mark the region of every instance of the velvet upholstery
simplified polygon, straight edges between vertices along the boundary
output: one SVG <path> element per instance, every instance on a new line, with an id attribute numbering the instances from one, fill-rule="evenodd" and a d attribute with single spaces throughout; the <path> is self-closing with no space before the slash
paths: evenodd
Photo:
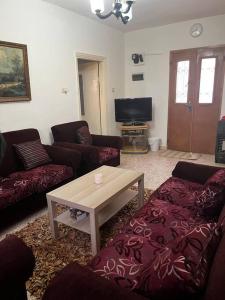
<path id="1" fill-rule="evenodd" d="M 29 170 L 21 171 L 10 174 L 10 179 L 19 180 L 23 182 L 30 182 L 32 186 L 32 193 L 40 193 L 44 192 L 61 183 L 73 177 L 73 172 L 72 168 L 64 165 L 48 164 L 49 165 L 45 165 Z"/>
<path id="2" fill-rule="evenodd" d="M 27 298 L 25 283 L 29 278 L 32 274 L 35 264 L 35 259 L 31 249 L 25 245 L 23 241 L 15 236 L 9 236 L 0 242 L 0 289 L 1 293 L 0 298 L 6 300 L 26 300 Z"/>
<path id="3" fill-rule="evenodd" d="M 92 143 L 92 137 L 89 130 L 88 126 L 84 126 L 76 130 L 78 140 L 80 144 L 82 144 L 91 145 Z"/>
<path id="4" fill-rule="evenodd" d="M 24 143 L 16 144 L 13 145 L 15 149 L 18 156 L 23 164 L 23 167 L 27 170 L 29 170 L 42 165 L 47 164 L 51 162 L 51 159 L 41 143 L 40 139 L 35 141 L 29 141 Z"/>
<path id="5" fill-rule="evenodd" d="M 78 121 L 52 126 L 52 132 L 54 139 L 54 145 L 67 148 L 76 150 L 81 153 L 81 164 L 77 174 L 82 175 L 94 169 L 99 167 L 104 164 L 111 166 L 118 166 L 120 163 L 120 150 L 122 147 L 122 140 L 120 137 L 116 136 L 91 135 L 92 139 L 92 145 L 79 144 L 79 139 L 77 135 L 77 131 L 83 127 L 88 127 L 87 121 Z M 108 149 L 108 155 L 105 154 L 107 148 L 115 148 L 110 151 Z"/>
<path id="6" fill-rule="evenodd" d="M 55 143 L 56 142 L 63 142 L 74 143 L 78 143 L 76 132 L 78 129 L 84 126 L 88 126 L 87 122 L 85 121 L 78 121 L 74 122 L 71 122 L 58 125 L 56 125 L 51 128 Z"/>
<path id="7" fill-rule="evenodd" d="M 66 149 L 59 147 L 44 145 L 44 147 L 51 159 L 51 164 L 35 168 L 25 173 L 24 168 L 12 144 L 19 144 L 40 139 L 39 132 L 35 129 L 26 129 L 3 133 L 6 143 L 6 150 L 4 158 L 0 167 L 0 177 L 3 177 L 0 183 L 0 230 L 6 226 L 19 220 L 23 217 L 42 207 L 47 204 L 45 194 L 51 190 L 75 178 L 80 164 L 81 156 L 79 152 L 71 149 Z M 14 173 L 14 177 L 10 176 Z"/>
<path id="8" fill-rule="evenodd" d="M 205 184 L 208 179 L 216 172 L 222 168 L 218 167 L 210 166 L 198 164 L 187 162 L 181 161 L 179 162 L 178 162 L 175 168 L 172 173 L 173 176 L 176 177 L 193 182 L 201 184 Z"/>
<path id="9" fill-rule="evenodd" d="M 130 299 L 136 296 L 135 292 L 150 299 L 155 300 L 175 299 L 171 289 L 167 290 L 172 294 L 149 293 L 147 281 L 152 264 L 157 262 L 154 258 L 166 249 L 168 256 L 172 251 L 179 254 L 174 262 L 182 263 L 180 251 L 183 251 L 183 258 L 188 259 L 194 252 L 193 259 L 196 259 L 195 251 L 203 251 L 204 255 L 209 255 L 205 260 L 205 256 L 199 262 L 203 263 L 203 268 L 200 274 L 203 281 L 197 281 L 201 287 L 199 291 L 191 295 L 184 293 L 174 295 L 179 299 L 206 300 L 224 300 L 225 290 L 224 280 L 225 276 L 225 255 L 225 233 L 223 228 L 221 236 L 221 240 L 215 252 L 216 244 L 210 245 L 213 238 L 209 233 L 206 234 L 205 229 L 211 227 L 204 218 L 200 218 L 194 214 L 194 210 L 182 206 L 182 202 L 177 200 L 175 204 L 170 201 L 157 199 L 157 191 L 151 195 L 149 200 L 131 219 L 121 230 L 93 259 L 88 266 L 93 273 L 89 272 L 86 268 L 73 264 L 66 267 L 54 278 L 46 292 L 44 300 L 50 300 L 64 298 L 64 294 L 67 300 L 78 299 L 86 300 L 93 299 L 125 299 L 120 296 L 120 292 L 134 290 L 131 294 Z M 191 189 L 203 187 L 206 181 L 219 169 L 215 167 L 205 166 L 184 162 L 179 162 L 173 172 L 177 179 L 181 180 L 182 184 L 186 181 L 190 181 Z M 121 290 L 114 290 L 117 295 L 101 296 L 107 289 L 105 280 L 106 278 L 117 287 L 121 287 Z M 220 214 L 218 225 L 224 228 L 225 218 L 225 207 Z M 162 266 L 164 271 L 172 265 L 164 264 Z M 70 274 L 74 281 L 70 284 L 68 283 Z M 149 280 L 151 291 L 155 291 L 151 285 L 154 281 Z M 164 262 L 172 262 L 173 258 L 171 257 Z M 155 277 L 156 265 L 152 272 Z M 159 286 L 160 293 L 162 287 L 159 281 Z M 176 282 L 172 289 L 177 287 Z M 211 233 L 214 228 L 212 223 Z M 205 267 L 208 274 L 203 270 Z M 206 266 L 205 262 L 210 263 Z M 202 234 L 201 238 L 197 236 Z M 188 266 L 185 262 L 185 268 Z M 165 287 L 168 281 L 165 281 Z M 94 273 L 96 277 L 92 277 Z M 180 271 L 178 264 L 178 271 Z"/>
<path id="10" fill-rule="evenodd" d="M 120 289 L 120 288 L 110 281 L 103 278 L 98 277 L 91 271 L 88 268 L 82 267 L 76 263 L 72 263 L 62 270 L 60 276 L 56 276 L 51 282 L 46 291 L 42 300 L 104 300 L 144 300 L 145 298 L 129 291 L 124 289 Z"/>
<path id="11" fill-rule="evenodd" d="M 6 143 L 6 150 L 4 156 L 4 157 L 0 166 L 0 176 L 6 176 L 9 174 L 23 169 L 23 166 L 20 160 L 16 154 L 14 149 L 13 144 L 17 144 L 24 143 L 28 141 L 34 141 L 40 139 L 39 132 L 35 129 L 23 129 L 25 130 L 21 130 L 2 133 Z"/>

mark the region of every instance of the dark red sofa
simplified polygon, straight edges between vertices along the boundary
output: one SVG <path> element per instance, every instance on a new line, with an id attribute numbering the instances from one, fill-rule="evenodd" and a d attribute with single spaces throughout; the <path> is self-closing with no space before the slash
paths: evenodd
<path id="1" fill-rule="evenodd" d="M 25 245 L 24 241 L 13 235 L 9 236 L 0 242 L 0 299 L 5 300 L 26 300 L 27 298 L 26 285 L 25 287 L 26 282 L 32 274 L 35 264 L 35 259 L 31 249 Z"/>
<path id="2" fill-rule="evenodd" d="M 126 299 L 133 300 L 137 299 L 170 300 L 180 299 L 205 300 L 225 300 L 225 237 L 224 228 L 225 210 L 224 206 L 225 200 L 224 192 L 225 170 L 220 168 L 184 162 L 179 162 L 173 172 L 173 176 L 164 183 L 150 196 L 149 200 L 120 231 L 99 253 L 86 267 L 82 267 L 75 263 L 68 265 L 51 281 L 42 300 L 76 300 Z M 210 202 L 206 204 L 207 199 L 206 195 L 210 195 Z M 213 190 L 219 192 L 210 194 Z M 216 202 L 214 197 L 218 197 Z"/>
<path id="3" fill-rule="evenodd" d="M 26 171 L 14 149 L 13 144 L 18 144 L 30 141 L 40 140 L 39 132 L 35 129 L 25 129 L 21 130 L 2 133 L 6 143 L 6 150 L 0 168 L 0 229 L 17 221 L 37 209 L 47 204 L 45 194 L 50 190 L 71 180 L 77 176 L 76 172 L 80 164 L 81 157 L 79 152 L 71 149 L 66 149 L 58 147 L 45 145 L 46 150 L 51 159 L 51 162 L 45 165 Z"/>
<path id="4" fill-rule="evenodd" d="M 119 136 L 115 136 L 91 135 L 92 139 L 92 144 L 90 145 L 79 144 L 77 136 L 77 130 L 84 126 L 88 126 L 87 121 L 78 121 L 58 125 L 56 125 L 51 128 L 54 139 L 54 145 L 60 146 L 65 148 L 74 149 L 81 153 L 81 162 L 80 167 L 78 170 L 79 175 L 85 174 L 103 165 L 114 166 L 118 166 L 120 163 L 120 150 L 122 147 L 122 140 Z M 111 148 L 114 151 L 110 151 Z"/>

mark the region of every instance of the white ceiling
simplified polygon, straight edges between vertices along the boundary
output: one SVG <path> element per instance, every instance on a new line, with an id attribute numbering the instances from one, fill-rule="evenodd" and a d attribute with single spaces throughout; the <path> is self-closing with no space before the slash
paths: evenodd
<path id="1" fill-rule="evenodd" d="M 125 26 L 113 16 L 106 20 L 99 20 L 95 15 L 91 13 L 89 0 L 43 0 L 52 3 L 75 12 L 81 15 L 89 17 L 123 31 L 130 31 L 150 27 L 160 26 L 178 22 L 212 16 L 225 14 L 225 0 L 137 0 L 133 6 L 133 20 Z M 113 0 L 104 0 L 105 4 L 105 12 L 111 10 Z"/>

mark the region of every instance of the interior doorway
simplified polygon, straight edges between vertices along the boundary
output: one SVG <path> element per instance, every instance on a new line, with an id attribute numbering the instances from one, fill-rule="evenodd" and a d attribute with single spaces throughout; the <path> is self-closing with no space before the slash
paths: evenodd
<path id="1" fill-rule="evenodd" d="M 88 122 L 91 133 L 96 134 L 102 134 L 101 115 L 100 92 L 99 66 L 99 61 L 93 61 L 81 59 L 78 59 L 79 86 L 80 92 L 80 101 L 81 115 L 81 119 Z"/>
<path id="2" fill-rule="evenodd" d="M 174 150 L 198 153 L 214 154 L 215 150 L 217 124 L 220 117 L 224 81 L 225 61 L 225 47 L 209 47 L 202 48 L 172 51 L 170 57 L 170 83 L 169 100 L 168 123 L 168 148 Z"/>
<path id="3" fill-rule="evenodd" d="M 79 112 L 80 116 L 79 119 L 87 121 L 89 125 L 90 131 L 93 134 L 108 134 L 107 111 L 107 93 L 106 84 L 107 80 L 106 65 L 106 61 L 104 57 L 81 53 L 76 53 L 77 65 L 77 81 L 79 89 L 78 90 L 78 98 L 80 99 L 79 103 L 80 108 Z"/>

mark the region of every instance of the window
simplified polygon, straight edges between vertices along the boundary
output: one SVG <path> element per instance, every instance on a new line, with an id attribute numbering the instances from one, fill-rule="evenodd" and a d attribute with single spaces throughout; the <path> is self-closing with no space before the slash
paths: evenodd
<path id="1" fill-rule="evenodd" d="M 199 103 L 205 104 L 209 104 L 213 102 L 214 83 L 215 79 L 215 78 L 216 58 L 203 58 L 201 64 L 201 69 L 200 84 L 199 99 Z"/>
<path id="2" fill-rule="evenodd" d="M 176 103 L 187 103 L 188 99 L 188 91 L 189 73 L 190 61 L 188 60 L 186 61 L 182 61 L 178 62 L 177 67 L 177 74 L 176 93 Z"/>

